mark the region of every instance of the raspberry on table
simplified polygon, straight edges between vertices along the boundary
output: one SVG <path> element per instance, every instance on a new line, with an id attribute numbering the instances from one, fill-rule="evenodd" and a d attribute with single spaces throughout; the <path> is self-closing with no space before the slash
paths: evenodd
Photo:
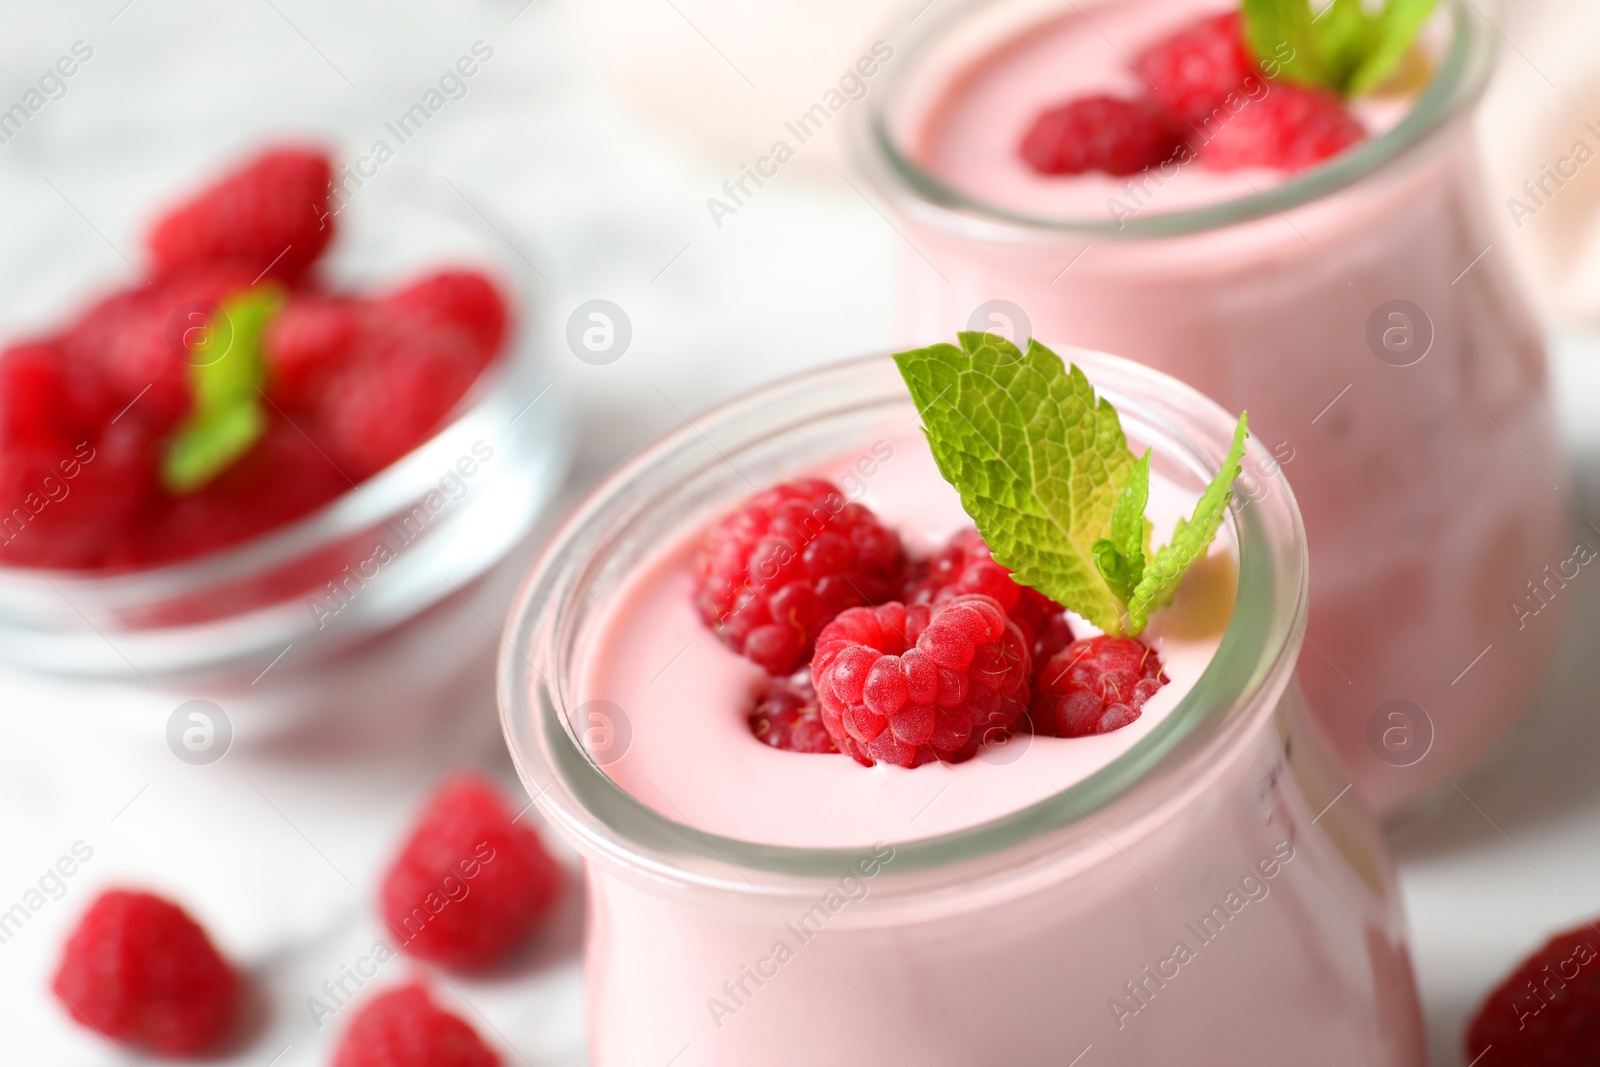
<path id="1" fill-rule="evenodd" d="M 1217 171 L 1257 166 L 1293 171 L 1309 167 L 1341 153 L 1367 136 L 1364 127 L 1346 108 L 1342 99 L 1331 93 L 1282 81 L 1271 81 L 1266 95 L 1247 103 L 1198 148 L 1201 163 Z"/>
<path id="2" fill-rule="evenodd" d="M 974 755 L 985 740 L 1010 729 L 1028 704 L 1030 657 L 1021 632 L 992 598 L 969 593 L 936 605 L 892 603 L 846 610 L 824 629 L 818 640 L 812 671 L 824 724 L 838 747 L 867 767 L 881 761 L 905 768 L 937 760 L 957 763 Z"/>
<path id="3" fill-rule="evenodd" d="M 804 753 L 838 753 L 838 749 L 823 723 L 819 704 L 813 687 L 803 672 L 792 679 L 773 680 L 761 693 L 754 708 L 747 717 L 751 732 L 758 740 L 780 750 Z"/>
<path id="4" fill-rule="evenodd" d="M 1057 654 L 1039 670 L 1030 715 L 1035 734 L 1076 737 L 1112 732 L 1138 720 L 1144 702 L 1170 680 L 1164 674 L 1159 656 L 1153 648 L 1131 638 L 1101 635 L 1076 641 Z"/>
<path id="5" fill-rule="evenodd" d="M 906 577 L 907 558 L 899 537 L 862 504 L 849 502 L 835 484 L 821 479 L 803 479 L 759 492 L 715 525 L 695 558 L 693 601 L 702 620 L 724 643 L 775 676 L 788 676 L 808 661 L 820 631 L 845 609 L 883 603 L 898 595 Z"/>
<path id="6" fill-rule="evenodd" d="M 1142 100 L 1126 100 L 1103 94 L 1077 99 L 1041 112 L 1026 132 L 1019 147 L 1021 158 L 1036 172 L 1046 175 L 1076 174 L 1098 171 L 1117 176 L 1133 174 L 1171 159 L 1183 140 L 1178 130 L 1164 112 Z"/>
<path id="7" fill-rule="evenodd" d="M 333 1067 L 499 1067 L 501 1059 L 463 1019 L 438 1007 L 421 985 L 409 985 L 382 993 L 362 1008 L 345 1032 L 333 1061 Z"/>
<path id="8" fill-rule="evenodd" d="M 1487 997 L 1466 1034 L 1467 1056 L 1478 1067 L 1575 1067 L 1580 1064 L 1600 1063 L 1600 934 L 1591 924 L 1557 935 L 1526 959 Z"/>
<path id="9" fill-rule="evenodd" d="M 1200 126 L 1213 116 L 1229 94 L 1240 91 L 1249 77 L 1265 81 L 1245 45 L 1241 15 L 1235 10 L 1193 22 L 1144 51 L 1133 62 L 1150 87 L 1151 96 L 1182 123 Z"/>
<path id="10" fill-rule="evenodd" d="M 504 340 L 509 322 L 509 311 L 499 290 L 487 277 L 476 271 L 455 269 L 439 271 L 411 282 L 383 298 L 382 306 L 400 313 L 464 329 L 486 356 L 498 352 Z"/>
<path id="11" fill-rule="evenodd" d="M 201 928 L 181 907 L 150 893 L 110 889 L 95 900 L 68 939 L 52 984 L 55 994 L 76 1021 L 99 1032 L 104 1038 L 135 1044 L 163 1056 L 186 1056 L 215 1050 L 233 1028 L 241 1001 L 241 981 Z"/>
<path id="12" fill-rule="evenodd" d="M 164 274 L 201 261 L 231 261 L 290 283 L 297 281 L 323 252 L 335 232 L 329 207 L 332 167 L 326 154 L 314 148 L 278 147 L 260 153 L 163 215 L 148 232 L 147 245 L 157 270 Z"/>
<path id="13" fill-rule="evenodd" d="M 1011 570 L 993 560 L 990 548 L 976 529 L 969 527 L 955 534 L 937 554 L 914 568 L 902 599 L 907 604 L 940 603 L 963 594 L 980 594 L 993 598 L 1020 628 L 1035 665 L 1041 665 L 1073 640 L 1063 607 L 1035 589 L 1019 584 L 1011 576 Z"/>
<path id="14" fill-rule="evenodd" d="M 473 772 L 452 776 L 434 793 L 384 880 L 381 893 L 382 915 L 404 950 L 417 957 L 457 970 L 482 970 L 500 961 L 551 915 L 564 883 L 564 874 L 532 828 L 512 820 L 516 817 L 493 784 Z"/>

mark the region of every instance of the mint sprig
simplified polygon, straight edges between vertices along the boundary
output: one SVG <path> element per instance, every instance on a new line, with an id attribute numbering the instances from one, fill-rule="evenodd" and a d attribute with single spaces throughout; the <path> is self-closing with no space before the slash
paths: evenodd
<path id="1" fill-rule="evenodd" d="M 1372 91 L 1395 71 L 1433 10 L 1435 0 L 1385 0 L 1380 10 L 1371 13 L 1362 0 L 1335 0 L 1320 12 L 1313 12 L 1309 0 L 1242 0 L 1242 14 L 1246 40 L 1258 61 L 1274 75 L 1304 85 L 1330 90 L 1348 98 Z"/>
<path id="2" fill-rule="evenodd" d="M 282 290 L 270 285 L 234 294 L 223 301 L 201 339 L 190 349 L 192 404 L 190 412 L 169 443 L 161 471 L 163 486 L 173 493 L 188 493 L 203 487 L 252 448 L 266 430 L 267 422 L 258 387 L 266 376 L 260 341 L 265 329 L 285 300 Z"/>
<path id="3" fill-rule="evenodd" d="M 1172 542 L 1150 553 L 1151 525 L 1144 515 L 1149 489 L 1150 451 L 1136 459 L 1129 449 L 1115 409 L 1104 397 L 1097 398 L 1082 371 L 1033 340 L 1024 352 L 996 334 L 958 333 L 958 345 L 939 344 L 894 355 L 922 419 L 926 437 L 941 473 L 954 487 L 997 561 L 1012 569 L 1016 580 L 1047 595 L 1107 633 L 1136 636 L 1145 629 L 1151 613 L 1170 602 L 1186 570 L 1204 554 L 1223 520 L 1243 453 L 1247 420 L 1241 415 L 1230 453 L 1189 519 L 1178 522 Z"/>

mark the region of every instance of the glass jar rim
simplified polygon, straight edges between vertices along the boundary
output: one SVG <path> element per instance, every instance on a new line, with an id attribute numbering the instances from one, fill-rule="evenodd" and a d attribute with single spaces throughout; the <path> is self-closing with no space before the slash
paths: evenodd
<path id="1" fill-rule="evenodd" d="M 862 848 L 809 848 L 769 845 L 712 834 L 661 814 L 618 786 L 584 747 L 565 701 L 567 667 L 557 646 L 575 607 L 586 599 L 581 570 L 601 567 L 611 538 L 672 480 L 670 465 L 737 423 L 759 422 L 772 439 L 805 423 L 797 414 L 785 422 L 773 416 L 779 405 L 793 407 L 796 392 L 878 386 L 879 393 L 825 409 L 840 413 L 911 402 L 886 356 L 875 355 L 833 364 L 780 380 L 712 410 L 639 452 L 594 489 L 546 545 L 517 593 L 500 659 L 498 684 L 503 732 L 520 776 L 549 821 L 575 840 L 586 853 L 646 874 L 650 881 L 687 883 L 748 896 L 792 891 L 797 881 L 836 877 L 861 858 Z M 1305 533 L 1292 494 L 1267 452 L 1252 438 L 1246 457 L 1271 485 L 1260 498 L 1229 513 L 1239 552 L 1240 580 L 1234 610 L 1217 653 L 1191 691 L 1156 729 L 1103 769 L 1054 795 L 994 819 L 948 833 L 891 844 L 896 874 L 949 872 L 970 861 L 1005 853 L 1024 863 L 1054 831 L 1079 828 L 1091 815 L 1116 803 L 1125 821 L 1169 804 L 1244 747 L 1289 683 L 1303 638 L 1307 593 Z M 1203 423 L 1205 442 L 1187 438 L 1188 462 L 1216 470 L 1231 436 L 1233 419 L 1208 399 L 1174 379 L 1125 359 L 1064 347 L 1060 355 L 1083 367 L 1097 391 L 1112 398 L 1127 425 L 1154 427 L 1176 440 Z M 1160 425 L 1181 410 L 1183 421 Z"/>
<path id="2" fill-rule="evenodd" d="M 870 100 L 853 126 L 852 147 L 858 163 L 882 196 L 909 204 L 951 228 L 1014 239 L 1034 234 L 1125 240 L 1168 237 L 1203 232 L 1282 213 L 1348 188 L 1423 144 L 1481 95 L 1492 68 L 1493 41 L 1474 21 L 1460 0 L 1445 0 L 1451 25 L 1442 60 L 1427 86 L 1397 124 L 1355 148 L 1273 186 L 1248 195 L 1177 210 L 1116 219 L 1043 215 L 1009 208 L 969 195 L 946 183 L 901 148 L 890 128 L 890 113 L 920 47 L 960 24 L 969 13 L 992 5 L 992 0 L 970 0 L 919 29 L 901 43 L 907 57 L 884 93 Z"/>

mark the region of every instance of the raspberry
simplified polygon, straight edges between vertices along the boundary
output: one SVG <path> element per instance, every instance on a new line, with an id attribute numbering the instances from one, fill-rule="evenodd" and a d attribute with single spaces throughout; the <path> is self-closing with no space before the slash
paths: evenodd
<path id="1" fill-rule="evenodd" d="M 482 355 L 461 330 L 453 328 L 383 320 L 363 331 L 343 369 L 331 376 L 316 401 L 317 411 L 328 431 L 335 461 L 356 481 L 364 480 L 412 451 L 432 435 L 469 390 L 484 365 Z"/>
<path id="2" fill-rule="evenodd" d="M 387 923 L 410 954 L 458 970 L 480 970 L 502 959 L 550 915 L 563 885 L 563 872 L 531 828 L 513 822 L 514 815 L 493 785 L 479 776 L 465 772 L 446 781 L 433 795 L 382 885 L 382 912 Z"/>
<path id="3" fill-rule="evenodd" d="M 351 485 L 318 446 L 287 420 L 270 414 L 266 432 L 248 452 L 200 489 L 174 497 L 162 497 L 164 507 L 140 528 L 135 545 L 127 547 L 123 562 L 146 566 L 189 558 L 235 545 L 305 516 L 343 493 Z"/>
<path id="4" fill-rule="evenodd" d="M 1151 86 L 1151 94 L 1162 107 L 1184 123 L 1199 125 L 1213 116 L 1228 95 L 1241 89 L 1249 76 L 1263 79 L 1245 45 L 1241 18 L 1237 10 L 1195 21 L 1136 57 L 1135 66 Z"/>
<path id="5" fill-rule="evenodd" d="M 97 438 L 71 444 L 36 445 L 0 450 L 0 560 L 17 565 L 62 568 L 90 568 L 105 565 L 116 548 L 133 537 L 132 527 L 156 492 L 157 441 L 153 433 L 131 414 L 102 430 Z"/>
<path id="6" fill-rule="evenodd" d="M 182 909 L 154 894 L 111 889 L 94 901 L 68 940 L 52 987 L 73 1018 L 111 1040 L 136 1043 L 163 1057 L 193 1054 L 213 1049 L 232 1029 L 240 1002 L 240 980 L 211 943 L 203 929 Z"/>
<path id="7" fill-rule="evenodd" d="M 486 357 L 498 352 L 506 334 L 509 316 L 506 304 L 499 291 L 483 274 L 469 270 L 445 270 L 421 278 L 383 298 L 383 305 L 405 314 L 455 326 L 466 331 Z"/>
<path id="8" fill-rule="evenodd" d="M 777 749 L 803 753 L 835 753 L 839 751 L 823 723 L 815 691 L 808 679 L 798 675 L 794 680 L 772 681 L 764 691 L 747 717 L 751 732 L 759 740 Z"/>
<path id="9" fill-rule="evenodd" d="M 1469 1029 L 1466 1040 L 1469 1059 L 1478 1067 L 1563 1067 L 1600 1062 L 1600 938 L 1593 925 L 1584 925 L 1555 937 L 1519 965 L 1486 1000 Z"/>
<path id="10" fill-rule="evenodd" d="M 257 273 L 265 271 L 286 282 L 296 281 L 321 254 L 333 235 L 333 219 L 328 210 L 332 169 L 326 154 L 314 149 L 284 147 L 268 150 L 245 162 L 161 217 L 148 233 L 147 245 L 158 270 L 164 273 L 205 261 L 234 261 Z"/>
<path id="11" fill-rule="evenodd" d="M 882 525 L 866 506 L 849 502 L 835 485 L 819 478 L 778 485 L 753 496 L 711 530 L 695 561 L 694 603 L 703 621 L 729 646 L 777 677 L 790 675 L 810 658 L 818 633 L 845 609 L 882 603 L 898 595 L 906 577 L 907 559 L 898 535 Z"/>
<path id="12" fill-rule="evenodd" d="M 421 985 L 410 985 L 382 993 L 360 1011 L 343 1037 L 333 1062 L 334 1067 L 499 1067 L 501 1059 L 464 1020 L 436 1006 Z"/>
<path id="13" fill-rule="evenodd" d="M 1242 106 L 1198 151 L 1202 162 L 1216 171 L 1258 166 L 1298 171 L 1334 156 L 1366 137 L 1361 123 L 1348 113 L 1341 99 L 1331 93 L 1274 80 L 1265 95 Z"/>
<path id="14" fill-rule="evenodd" d="M 1024 136 L 1019 149 L 1022 159 L 1039 174 L 1054 175 L 1101 171 L 1113 175 L 1129 175 L 1164 162 L 1178 149 L 1181 139 L 1165 115 L 1145 102 L 1100 95 L 1082 98 L 1040 112 Z"/>
<path id="15" fill-rule="evenodd" d="M 268 325 L 263 340 L 263 353 L 267 363 L 268 390 L 274 401 L 292 409 L 305 405 L 317 394 L 329 375 L 335 372 L 350 354 L 360 327 L 362 303 L 352 299 L 307 294 L 294 296 Z"/>
<path id="16" fill-rule="evenodd" d="M 846 610 L 818 638 L 813 672 L 824 724 L 838 747 L 866 766 L 882 761 L 907 768 L 936 760 L 959 762 L 971 757 L 985 740 L 1012 727 L 1028 700 L 1029 654 L 1020 631 L 992 598 L 962 594 L 938 606 L 890 604 Z"/>
<path id="17" fill-rule="evenodd" d="M 0 353 L 0 446 L 24 443 L 58 443 L 70 441 L 84 429 L 75 415 L 59 353 L 52 343 L 40 342 L 13 345 Z"/>
<path id="18" fill-rule="evenodd" d="M 1072 641 L 1071 634 L 1062 606 L 1030 587 L 1020 585 L 1013 580 L 1009 569 L 993 561 L 990 548 L 976 529 L 968 528 L 956 534 L 931 560 L 916 568 L 902 598 L 906 604 L 941 603 L 958 595 L 981 594 L 996 600 L 1022 632 L 1034 664 L 1042 664 Z"/>
<path id="19" fill-rule="evenodd" d="M 1168 681 L 1156 651 L 1133 639 L 1102 635 L 1076 641 L 1053 657 L 1039 672 L 1030 715 L 1035 733 L 1065 737 L 1077 737 L 1107 733 L 1126 726 L 1139 718 L 1143 704 Z"/>

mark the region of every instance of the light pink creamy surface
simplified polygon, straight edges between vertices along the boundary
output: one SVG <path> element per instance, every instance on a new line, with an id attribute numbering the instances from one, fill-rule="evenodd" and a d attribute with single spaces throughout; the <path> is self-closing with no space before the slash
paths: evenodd
<path id="1" fill-rule="evenodd" d="M 1356 787 L 1379 809 L 1396 810 L 1455 781 L 1497 748 L 1534 698 L 1566 609 L 1564 583 L 1584 554 L 1568 524 L 1563 470 L 1550 411 L 1542 341 L 1481 200 L 1475 146 L 1466 113 L 1354 184 L 1296 207 L 1182 236 L 1124 239 L 958 221 L 890 187 L 897 225 L 916 251 L 904 253 L 900 342 L 920 345 L 981 321 L 1009 331 L 1020 313 L 1040 340 L 1109 351 L 1174 375 L 1231 410 L 1249 409 L 1253 429 L 1292 483 L 1306 522 L 1311 559 L 1311 612 L 1301 670 L 1314 718 Z M 1193 0 L 1115 0 L 1018 30 L 1012 43 L 950 67 L 915 131 L 931 171 L 993 203 L 1074 205 L 1104 222 L 1105 178 L 1067 178 L 1048 188 L 1021 172 L 1006 142 L 1042 99 L 1092 83 L 1123 86 L 1122 59 L 1172 24 L 1215 8 Z M 1234 195 L 1251 175 L 1216 176 L 1188 167 L 1174 180 L 1144 184 L 1140 217 Z M 1394 700 L 1414 708 L 1399 730 L 1381 709 Z"/>
<path id="2" fill-rule="evenodd" d="M 1148 633 L 1171 681 L 1149 700 L 1137 722 L 1109 734 L 1085 738 L 1019 737 L 963 764 L 864 768 L 845 756 L 785 753 L 754 739 L 745 720 L 766 675 L 723 645 L 700 621 L 691 604 L 691 558 L 705 532 L 697 527 L 636 570 L 598 620 L 579 674 L 578 700 L 607 700 L 621 708 L 632 735 L 625 755 L 606 765 L 611 778 L 661 814 L 711 833 L 759 843 L 803 847 L 853 847 L 933 836 L 994 819 L 1048 797 L 1096 772 L 1148 735 L 1180 701 L 1207 666 L 1220 639 L 1220 628 L 1192 637 L 1167 636 L 1158 624 Z M 883 443 L 887 454 L 859 497 L 919 553 L 930 552 L 970 523 L 953 488 L 942 479 L 920 435 Z M 1191 511 L 1197 496 L 1156 475 L 1147 512 L 1155 527 L 1156 544 L 1163 544 L 1177 518 Z M 1207 573 L 1231 567 L 1233 544 L 1225 527 Z M 814 472 L 846 484 L 857 457 L 852 455 Z M 1099 632 L 1074 617 L 1074 634 L 1085 637 Z M 1213 594 L 1232 604 L 1232 582 Z"/>

